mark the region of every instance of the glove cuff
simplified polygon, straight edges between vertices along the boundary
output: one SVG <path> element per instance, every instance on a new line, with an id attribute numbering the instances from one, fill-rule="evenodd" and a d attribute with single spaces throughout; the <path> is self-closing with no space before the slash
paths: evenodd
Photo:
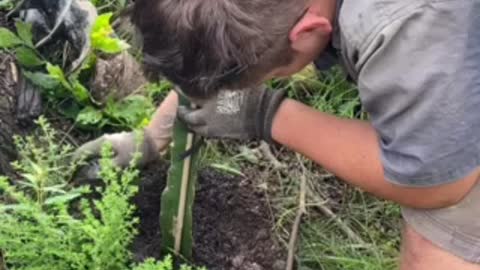
<path id="1" fill-rule="evenodd" d="M 260 117 L 257 118 L 257 130 L 258 138 L 263 140 L 270 144 L 276 143 L 275 142 L 272 137 L 272 129 L 273 121 L 278 109 L 284 100 L 286 96 L 286 90 L 271 90 L 265 89 L 260 103 L 259 114 Z"/>

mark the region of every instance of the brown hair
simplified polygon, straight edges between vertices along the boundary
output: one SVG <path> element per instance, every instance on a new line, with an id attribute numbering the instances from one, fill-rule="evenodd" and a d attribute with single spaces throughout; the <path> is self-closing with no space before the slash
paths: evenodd
<path id="1" fill-rule="evenodd" d="M 144 62 L 148 72 L 157 75 L 162 75 L 176 84 L 189 96 L 199 98 L 207 97 L 225 87 L 247 87 L 254 83 L 259 83 L 264 76 L 274 68 L 290 63 L 293 54 L 289 46 L 288 33 L 304 10 L 306 0 L 136 0 L 133 12 L 132 21 L 140 31 L 143 41 Z"/>

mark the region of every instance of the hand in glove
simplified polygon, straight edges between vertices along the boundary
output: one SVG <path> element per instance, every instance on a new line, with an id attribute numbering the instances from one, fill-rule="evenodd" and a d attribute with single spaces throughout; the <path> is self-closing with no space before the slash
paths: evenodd
<path id="1" fill-rule="evenodd" d="M 87 160 L 98 159 L 100 156 L 102 146 L 107 142 L 112 144 L 114 155 L 114 160 L 115 164 L 123 168 L 129 166 L 134 154 L 138 151 L 142 154 L 137 164 L 138 167 L 142 167 L 160 157 L 160 152 L 166 149 L 171 140 L 176 113 L 178 105 L 178 95 L 172 90 L 156 111 L 148 127 L 144 129 L 143 138 L 139 142 L 135 132 L 125 132 L 105 135 L 95 140 L 86 143 L 77 149 L 74 155 L 74 159 L 86 158 Z M 87 166 L 87 168 L 80 168 L 79 177 L 89 178 L 96 178 L 98 167 L 93 170 Z M 95 164 L 89 165 L 94 166 Z"/>
<path id="2" fill-rule="evenodd" d="M 254 139 L 272 142 L 271 130 L 273 119 L 277 111 L 285 96 L 284 91 L 277 90 L 277 91 L 268 90 L 262 86 L 250 89 L 234 90 L 225 90 L 221 91 L 214 97 L 206 101 L 198 108 L 194 109 L 183 106 L 179 106 L 178 117 L 187 124 L 190 129 L 196 133 L 205 137 L 237 139 L 244 140 Z"/>

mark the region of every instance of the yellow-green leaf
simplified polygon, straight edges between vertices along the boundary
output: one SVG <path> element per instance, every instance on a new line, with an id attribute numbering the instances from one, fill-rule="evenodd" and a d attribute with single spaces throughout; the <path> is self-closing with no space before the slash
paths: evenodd
<path id="1" fill-rule="evenodd" d="M 114 30 L 110 24 L 110 20 L 112 16 L 112 13 L 106 13 L 99 16 L 95 22 L 90 36 L 93 49 L 112 54 L 118 53 L 129 48 L 129 45 L 124 41 L 120 39 L 114 37 Z"/>

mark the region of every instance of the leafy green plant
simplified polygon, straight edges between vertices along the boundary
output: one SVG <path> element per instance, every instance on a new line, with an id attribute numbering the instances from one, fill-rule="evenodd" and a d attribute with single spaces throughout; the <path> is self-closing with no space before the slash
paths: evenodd
<path id="1" fill-rule="evenodd" d="M 31 30 L 31 25 L 18 21 L 15 25 L 18 36 L 6 28 L 0 27 L 0 50 L 7 50 L 12 51 L 15 53 L 17 60 L 22 66 L 27 67 L 34 67 L 41 66 L 45 64 L 45 60 L 41 56 L 34 47 L 33 42 L 33 38 Z"/>
<path id="2" fill-rule="evenodd" d="M 173 142 L 173 146 L 171 150 L 171 165 L 168 176 L 167 185 L 162 196 L 162 203 L 160 221 L 162 236 L 162 248 L 165 252 L 174 254 L 190 261 L 192 254 L 193 232 L 192 234 L 193 207 L 197 177 L 197 160 L 198 156 L 196 152 L 191 155 L 184 158 L 183 155 L 193 147 L 198 141 L 194 134 L 190 133 L 184 123 L 177 121 L 174 127 Z M 180 98 L 180 104 L 189 104 L 185 98 Z"/>
<path id="3" fill-rule="evenodd" d="M 69 157 L 73 149 L 70 145 L 61 145 L 57 144 L 57 134 L 45 119 L 42 117 L 37 120 L 42 136 L 36 138 L 32 136 L 25 138 L 16 136 L 14 139 L 17 146 L 20 159 L 12 164 L 22 179 L 15 182 L 20 189 L 27 190 L 30 197 L 35 203 L 41 207 L 45 205 L 49 205 L 63 201 L 68 201 L 77 198 L 82 194 L 83 190 L 74 188 L 67 190 L 67 181 L 71 179 L 74 173 L 77 168 L 76 164 L 72 164 L 65 162 Z M 44 145 L 44 147 L 39 147 L 39 145 Z"/>
<path id="4" fill-rule="evenodd" d="M 172 269 L 171 259 L 167 258 L 162 262 L 148 260 L 143 264 L 133 265 L 129 247 L 135 234 L 138 221 L 134 216 L 135 207 L 129 202 L 139 189 L 134 184 L 138 176 L 138 171 L 133 168 L 134 160 L 129 168 L 122 170 L 114 165 L 112 158 L 113 152 L 109 144 L 102 149 L 101 170 L 100 174 L 103 180 L 103 187 L 92 190 L 86 187 L 73 187 L 70 180 L 77 164 L 71 164 L 72 146 L 58 144 L 58 135 L 42 117 L 38 122 L 41 130 L 40 135 L 16 139 L 20 158 L 15 164 L 19 177 L 15 182 L 0 176 L 0 220 L 0 249 L 6 261 L 6 266 L 12 269 L 51 269 L 55 270 L 82 269 L 113 269 L 117 270 L 138 269 Z M 94 190 L 97 194 L 93 200 L 89 194 Z"/>
<path id="5" fill-rule="evenodd" d="M 133 269 L 134 270 L 172 270 L 174 269 L 173 264 L 173 260 L 171 256 L 167 255 L 164 259 L 163 261 L 156 261 L 152 259 L 147 259 L 145 262 L 138 266 Z M 184 265 L 180 266 L 180 270 L 207 270 L 207 269 L 203 267 L 199 268 L 195 268 L 190 266 Z"/>
<path id="6" fill-rule="evenodd" d="M 0 50 L 6 50 L 15 53 L 16 58 L 22 67 L 22 73 L 29 81 L 43 90 L 44 95 L 51 105 L 66 116 L 76 121 L 80 126 L 101 128 L 106 126 L 133 129 L 145 127 L 154 111 L 153 98 L 149 96 L 132 95 L 120 101 L 108 101 L 105 107 L 101 106 L 92 96 L 82 81 L 83 73 L 91 73 L 91 69 L 95 64 L 97 53 L 115 54 L 120 53 L 128 49 L 129 45 L 124 41 L 115 37 L 113 27 L 109 24 L 113 13 L 107 13 L 98 16 L 91 33 L 92 50 L 89 57 L 77 71 L 66 74 L 61 67 L 48 61 L 34 48 L 31 25 L 20 22 L 16 23 L 16 33 L 0 26 Z M 148 86 L 148 90 L 161 89 L 167 84 L 163 83 L 156 85 Z"/>

